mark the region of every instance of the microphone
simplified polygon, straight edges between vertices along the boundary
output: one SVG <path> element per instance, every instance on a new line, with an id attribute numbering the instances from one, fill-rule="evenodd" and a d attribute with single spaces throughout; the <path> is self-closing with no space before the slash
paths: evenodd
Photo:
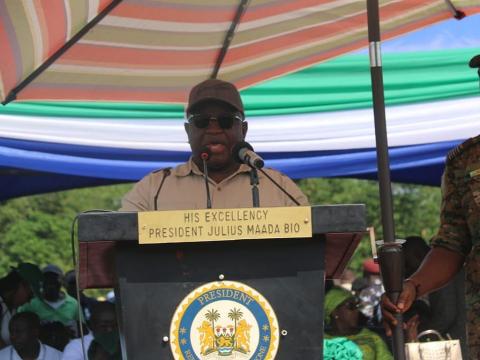
<path id="1" fill-rule="evenodd" d="M 207 147 L 203 147 L 200 152 L 200 158 L 202 159 L 203 165 L 203 175 L 205 183 L 206 188 L 207 202 L 207 209 L 212 209 L 211 200 L 209 186 L 208 175 L 207 162 L 211 156 L 211 152 L 209 148 Z"/>
<path id="2" fill-rule="evenodd" d="M 253 148 L 248 142 L 243 141 L 236 144 L 232 149 L 232 154 L 235 160 L 238 162 L 246 164 L 255 169 L 259 169 L 263 168 L 264 164 L 264 160 L 260 156 L 254 152 Z"/>
<path id="3" fill-rule="evenodd" d="M 211 155 L 211 152 L 209 148 L 207 147 L 203 147 L 200 152 L 200 157 L 202 160 L 203 161 L 208 161 Z"/>
<path id="4" fill-rule="evenodd" d="M 280 190 L 286 195 L 298 206 L 301 204 L 279 184 L 265 171 L 263 170 L 264 162 L 262 158 L 253 151 L 253 147 L 248 143 L 243 141 L 236 144 L 232 149 L 232 154 L 234 158 L 237 162 L 244 163 L 248 165 L 254 169 L 252 170 L 259 170 L 266 177 Z M 258 184 L 258 178 L 255 184 L 254 177 L 256 175 L 252 175 L 251 182 L 251 186 Z M 253 194 L 255 203 L 255 194 Z M 252 188 L 252 193 L 255 190 Z"/>

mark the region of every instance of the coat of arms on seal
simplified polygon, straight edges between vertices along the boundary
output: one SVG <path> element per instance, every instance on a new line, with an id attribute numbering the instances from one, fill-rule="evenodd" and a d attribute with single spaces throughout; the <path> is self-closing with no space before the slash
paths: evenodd
<path id="1" fill-rule="evenodd" d="M 194 290 L 179 304 L 172 319 L 170 331 L 170 344 L 173 355 L 176 360 L 244 359 L 256 359 L 263 360 L 274 359 L 278 348 L 279 336 L 278 323 L 274 311 L 268 302 L 260 293 L 244 284 L 239 282 L 221 281 L 206 284 Z"/>

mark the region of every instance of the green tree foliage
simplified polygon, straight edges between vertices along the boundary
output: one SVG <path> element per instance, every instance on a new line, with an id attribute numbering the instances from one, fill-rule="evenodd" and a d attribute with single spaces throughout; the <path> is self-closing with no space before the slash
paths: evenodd
<path id="1" fill-rule="evenodd" d="M 56 264 L 66 271 L 73 267 L 71 244 L 71 226 L 76 214 L 91 209 L 106 209 L 115 210 L 119 208 L 122 195 L 129 189 L 131 185 L 117 185 L 101 187 L 81 189 L 13 199 L 0 204 L 0 275 L 19 262 L 24 261 L 35 263 L 41 266 L 51 263 Z"/>
<path id="2" fill-rule="evenodd" d="M 439 212 L 441 197 L 439 188 L 415 185 L 397 184 L 392 184 L 392 189 L 394 204 L 394 215 L 396 236 L 400 239 L 413 235 L 420 235 L 428 241 L 435 233 L 439 223 Z M 305 179 L 298 183 L 308 197 L 312 205 L 339 204 L 355 204 L 362 203 L 366 205 L 367 213 L 367 225 L 375 228 L 377 239 L 382 239 L 381 216 L 378 182 L 354 179 Z M 363 260 L 372 256 L 371 248 L 369 239 L 366 235 L 362 240 L 350 263 L 349 267 L 356 272 L 360 272 Z"/>
<path id="3" fill-rule="evenodd" d="M 70 234 L 72 221 L 78 213 L 92 209 L 105 209 L 114 210 L 119 208 L 122 195 L 132 186 L 127 184 L 74 190 L 14 199 L 2 203 L 0 207 L 0 274 L 5 273 L 9 267 L 21 261 L 28 261 L 43 266 L 49 263 L 54 263 L 67 270 L 73 267 Z M 438 225 L 438 216 L 440 201 L 440 192 L 438 188 L 397 184 L 393 184 L 396 230 L 399 239 L 409 235 L 421 235 L 428 240 L 434 233 Z M 374 181 L 347 179 L 309 179 L 298 182 L 312 204 L 331 204 L 364 203 L 367 208 L 367 224 L 376 228 L 377 238 L 382 238 L 378 189 L 378 183 Z M 349 267 L 359 272 L 362 260 L 372 255 L 368 238 L 364 237 Z"/>

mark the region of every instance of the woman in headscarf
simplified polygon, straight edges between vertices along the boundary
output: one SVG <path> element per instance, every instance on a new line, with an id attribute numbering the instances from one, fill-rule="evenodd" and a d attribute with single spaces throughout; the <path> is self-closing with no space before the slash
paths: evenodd
<path id="1" fill-rule="evenodd" d="M 364 360 L 385 360 L 394 359 L 382 338 L 377 334 L 360 325 L 360 313 L 358 309 L 359 302 L 351 292 L 339 287 L 334 287 L 326 293 L 324 302 L 325 322 L 325 339 L 328 340 L 339 338 L 345 338 L 356 344 L 360 349 Z"/>

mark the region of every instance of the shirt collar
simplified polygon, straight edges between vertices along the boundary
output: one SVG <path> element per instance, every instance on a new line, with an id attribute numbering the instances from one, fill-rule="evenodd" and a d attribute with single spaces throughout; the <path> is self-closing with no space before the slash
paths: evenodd
<path id="1" fill-rule="evenodd" d="M 46 353 L 45 355 L 46 350 L 46 346 L 40 342 L 39 341 L 40 347 L 40 351 L 38 356 L 37 359 L 45 359 L 46 357 Z"/>
<path id="2" fill-rule="evenodd" d="M 38 360 L 42 360 L 46 358 L 46 346 L 39 341 L 40 349 L 39 353 L 36 359 Z M 10 350 L 11 348 L 12 359 L 15 360 L 22 360 L 22 359 L 18 354 L 15 349 L 12 345 L 9 346 L 11 346 Z"/>

